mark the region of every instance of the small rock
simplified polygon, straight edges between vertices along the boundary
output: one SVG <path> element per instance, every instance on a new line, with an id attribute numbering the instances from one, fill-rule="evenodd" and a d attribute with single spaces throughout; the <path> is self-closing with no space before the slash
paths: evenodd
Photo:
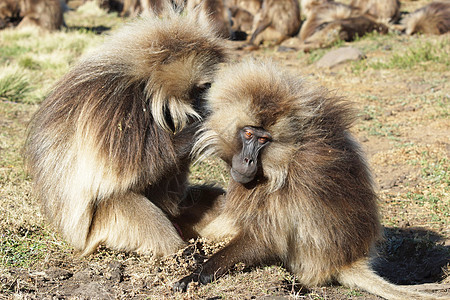
<path id="1" fill-rule="evenodd" d="M 343 47 L 329 52 L 322 57 L 316 64 L 318 68 L 331 68 L 337 65 L 350 60 L 360 60 L 366 57 L 359 49 L 352 47 Z"/>

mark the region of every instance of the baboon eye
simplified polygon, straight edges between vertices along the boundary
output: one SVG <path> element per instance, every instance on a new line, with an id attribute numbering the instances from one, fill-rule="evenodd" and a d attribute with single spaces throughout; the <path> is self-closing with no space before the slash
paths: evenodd
<path id="1" fill-rule="evenodd" d="M 266 137 L 260 137 L 259 139 L 258 137 L 258 142 L 261 144 L 265 144 L 268 140 L 268 138 Z"/>
<path id="2" fill-rule="evenodd" d="M 253 137 L 253 133 L 249 130 L 245 130 L 244 133 L 244 137 L 248 140 L 252 138 Z"/>

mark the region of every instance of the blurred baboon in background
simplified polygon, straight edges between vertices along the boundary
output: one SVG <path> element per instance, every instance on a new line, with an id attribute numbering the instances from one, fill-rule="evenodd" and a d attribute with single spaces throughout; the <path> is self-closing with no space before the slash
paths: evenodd
<path id="1" fill-rule="evenodd" d="M 234 6 L 245 10 L 249 12 L 250 14 L 255 15 L 260 11 L 262 4 L 263 0 L 225 0 L 224 3 L 227 7 L 232 7 Z"/>
<path id="2" fill-rule="evenodd" d="M 329 1 L 321 5 L 313 7 L 308 17 L 302 26 L 299 35 L 301 42 L 303 42 L 302 49 L 306 51 L 317 48 L 327 47 L 338 41 L 351 41 L 368 33 L 375 31 L 384 34 L 388 32 L 388 27 L 381 23 L 377 22 L 375 18 L 367 14 L 361 14 L 360 10 L 345 4 Z"/>
<path id="3" fill-rule="evenodd" d="M 199 16 L 207 17 L 212 25 L 221 38 L 231 38 L 231 17 L 227 7 L 225 7 L 223 0 L 187 0 L 186 6 L 189 12 L 195 9 L 201 9 L 204 13 Z"/>
<path id="4" fill-rule="evenodd" d="M 25 156 L 28 169 L 34 180 L 34 192 L 41 202 L 44 215 L 83 256 L 92 253 L 100 243 L 112 249 L 164 255 L 177 251 L 184 243 L 171 220 L 183 212 L 184 199 L 192 202 L 195 195 L 203 199 L 200 188 L 193 194 L 187 188 L 187 180 L 193 136 L 203 115 L 203 94 L 209 88 L 219 64 L 226 60 L 226 49 L 219 38 L 212 32 L 210 24 L 201 22 L 202 18 L 194 18 L 167 9 L 163 18 L 156 17 L 139 19 L 125 26 L 114 34 L 100 47 L 84 57 L 60 80 L 32 118 L 25 147 Z M 220 195 L 205 187 L 206 195 Z"/>
<path id="5" fill-rule="evenodd" d="M 62 3 L 58 0 L 17 0 L 13 1 L 9 0 L 2 0 L 0 3 L 0 28 L 12 26 L 17 26 L 21 28 L 31 26 L 51 31 L 60 29 L 64 25 Z"/>
<path id="6" fill-rule="evenodd" d="M 331 0 L 301 0 L 300 2 L 301 14 L 307 18 L 309 17 L 311 13 L 314 8 L 328 2 L 334 2 Z"/>
<path id="7" fill-rule="evenodd" d="M 123 8 L 120 15 L 124 17 L 136 17 L 141 11 L 141 9 L 140 0 L 124 0 Z"/>
<path id="8" fill-rule="evenodd" d="M 297 0 L 263 0 L 261 10 L 255 15 L 252 35 L 250 41 L 250 43 L 257 46 L 258 45 L 265 41 L 270 41 L 279 44 L 284 40 L 297 34 L 301 25 L 299 4 Z"/>
<path id="9" fill-rule="evenodd" d="M 337 20 L 349 18 L 358 16 L 360 14 L 359 10 L 354 10 L 351 6 L 341 3 L 332 1 L 328 1 L 321 4 L 312 6 L 307 18 L 303 23 L 299 33 L 299 37 L 303 42 L 309 37 L 319 30 L 322 24 L 326 24 Z"/>
<path id="10" fill-rule="evenodd" d="M 247 34 L 250 34 L 253 26 L 254 15 L 253 15 L 248 11 L 237 6 L 231 6 L 229 9 L 231 17 L 232 24 L 231 28 L 233 32 L 243 32 Z"/>
<path id="11" fill-rule="evenodd" d="M 261 10 L 262 0 L 230 0 L 225 2 L 226 5 L 230 11 L 232 23 L 232 31 L 235 35 L 242 31 L 246 35 L 250 35 L 253 28 L 254 16 Z"/>
<path id="12" fill-rule="evenodd" d="M 20 9 L 19 2 L 16 0 L 4 0 L 0 1 L 0 29 L 17 26 L 20 22 L 22 18 L 20 15 Z"/>
<path id="13" fill-rule="evenodd" d="M 406 34 L 410 35 L 418 33 L 429 34 L 436 34 L 434 35 L 444 34 L 450 31 L 450 1 L 444 1 L 440 2 L 432 2 L 417 10 L 412 13 L 404 18 L 401 22 L 404 27 Z"/>
<path id="14" fill-rule="evenodd" d="M 121 12 L 123 11 L 124 3 L 127 0 L 98 0 L 98 5 L 99 3 L 100 8 L 104 9 L 109 12 Z"/>
<path id="15" fill-rule="evenodd" d="M 393 23 L 397 22 L 400 18 L 400 0 L 353 0 L 350 4 L 352 6 L 360 9 L 363 14 L 368 14 L 376 18 L 377 20 L 387 22 Z"/>
<path id="16" fill-rule="evenodd" d="M 222 215 L 210 223 L 212 234 L 216 231 L 222 234 L 225 228 L 231 228 L 234 235 L 231 241 L 191 274 L 174 284 L 174 290 L 184 291 L 192 280 L 205 285 L 226 273 L 237 263 L 242 262 L 249 266 L 277 263 L 281 263 L 296 276 L 296 281 L 307 287 L 326 284 L 334 280 L 348 287 L 356 287 L 389 299 L 435 299 L 432 295 L 412 292 L 405 288 L 390 284 L 372 271 L 369 262 L 370 253 L 379 237 L 380 225 L 376 196 L 370 172 L 360 147 L 349 131 L 356 114 L 347 102 L 321 88 L 314 87 L 299 77 L 287 73 L 271 64 L 251 61 L 234 65 L 222 71 L 208 93 L 211 115 L 203 125 L 193 151 L 205 155 L 217 155 L 229 165 L 231 177 L 228 187 Z"/>
<path id="17" fill-rule="evenodd" d="M 123 0 L 123 8 L 121 12 L 121 16 L 126 17 L 135 17 L 141 14 L 148 16 L 151 15 L 160 15 L 164 13 L 164 11 L 167 7 L 180 8 L 181 11 L 185 4 L 185 0 Z"/>

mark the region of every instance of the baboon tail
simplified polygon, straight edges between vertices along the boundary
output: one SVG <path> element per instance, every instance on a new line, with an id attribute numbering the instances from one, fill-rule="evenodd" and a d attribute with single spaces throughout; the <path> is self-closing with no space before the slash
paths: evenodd
<path id="1" fill-rule="evenodd" d="M 370 267 L 368 261 L 363 260 L 353 264 L 353 265 L 340 271 L 337 277 L 337 279 L 341 284 L 351 288 L 358 288 L 390 300 L 402 300 L 406 299 L 411 300 L 415 299 L 419 300 L 434 299 L 450 299 L 450 297 L 440 297 L 436 295 L 414 291 L 406 286 L 399 286 L 388 282 L 373 272 Z"/>

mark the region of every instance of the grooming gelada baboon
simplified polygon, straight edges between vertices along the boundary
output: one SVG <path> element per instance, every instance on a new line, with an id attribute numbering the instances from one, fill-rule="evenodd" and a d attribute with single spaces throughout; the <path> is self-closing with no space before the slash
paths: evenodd
<path id="1" fill-rule="evenodd" d="M 207 24 L 198 22 L 201 18 L 194 18 L 187 14 L 180 15 L 168 9 L 163 17 L 143 18 L 127 25 L 114 34 L 100 47 L 81 60 L 56 85 L 32 119 L 25 148 L 26 161 L 35 184 L 35 192 L 41 201 L 44 214 L 60 231 L 67 240 L 83 255 L 93 252 L 100 243 L 110 248 L 162 255 L 174 252 L 185 244 L 170 220 L 180 213 L 180 203 L 185 196 L 192 138 L 202 116 L 202 94 L 209 87 L 219 63 L 226 60 L 226 49 Z"/>
<path id="2" fill-rule="evenodd" d="M 450 31 L 450 1 L 443 1 L 439 2 L 434 2 L 430 3 L 419 9 L 402 19 L 402 23 L 404 27 L 406 34 L 410 35 L 418 33 L 427 34 L 436 34 L 434 35 L 444 34 Z"/>
<path id="3" fill-rule="evenodd" d="M 407 292 L 404 288 L 389 283 L 375 274 L 369 267 L 369 255 L 375 242 L 379 238 L 380 226 L 376 195 L 373 188 L 372 179 L 359 145 L 348 131 L 355 116 L 348 103 L 323 89 L 314 87 L 297 76 L 289 75 L 271 64 L 248 61 L 227 68 L 219 74 L 207 96 L 212 114 L 202 127 L 193 151 L 205 155 L 219 155 L 230 167 L 231 177 L 222 214 L 205 229 L 220 236 L 226 227 L 235 234 L 227 246 L 219 251 L 190 275 L 175 283 L 174 289 L 184 291 L 192 280 L 205 284 L 226 273 L 235 263 L 242 262 L 250 266 L 267 263 L 282 262 L 285 267 L 295 274 L 300 283 L 306 286 L 316 286 L 335 280 L 349 287 L 357 287 L 386 298 L 395 299 L 426 299 L 427 294 Z"/>

